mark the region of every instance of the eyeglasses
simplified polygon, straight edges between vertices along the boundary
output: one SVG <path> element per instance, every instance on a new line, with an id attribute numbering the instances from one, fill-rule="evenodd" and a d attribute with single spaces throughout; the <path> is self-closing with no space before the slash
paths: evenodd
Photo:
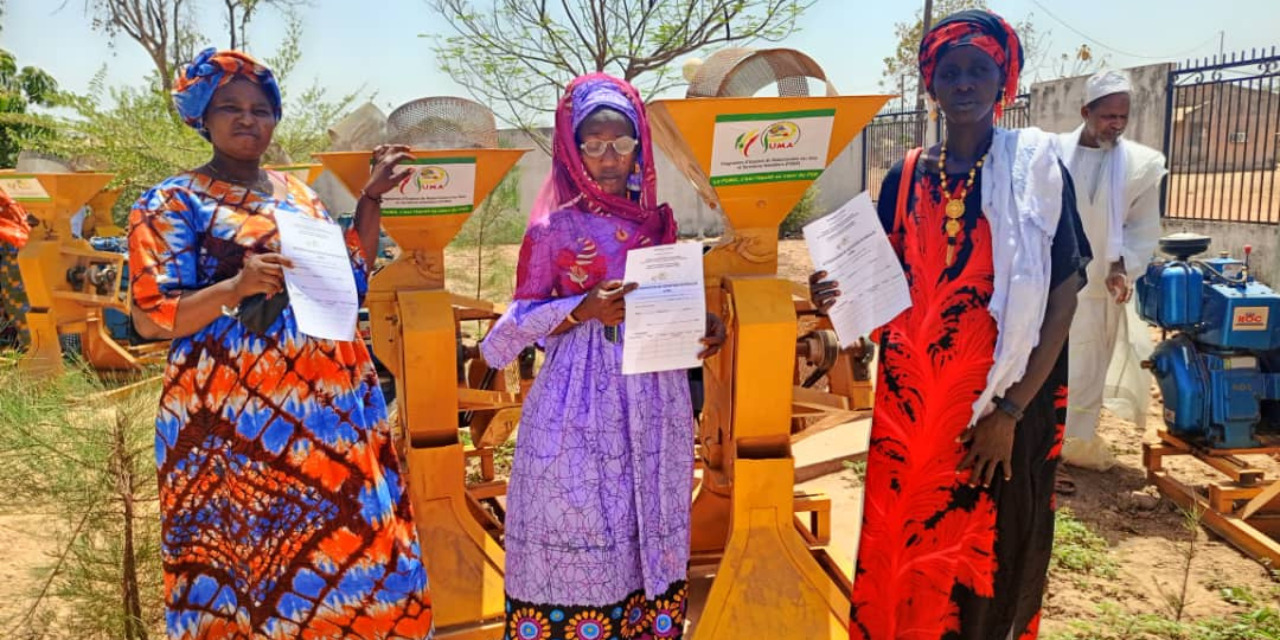
<path id="1" fill-rule="evenodd" d="M 596 158 L 602 157 L 610 147 L 620 156 L 624 156 L 633 152 L 639 144 L 638 140 L 628 136 L 623 136 L 610 141 L 598 140 L 590 140 L 580 144 L 580 148 L 583 154 L 589 157 Z"/>

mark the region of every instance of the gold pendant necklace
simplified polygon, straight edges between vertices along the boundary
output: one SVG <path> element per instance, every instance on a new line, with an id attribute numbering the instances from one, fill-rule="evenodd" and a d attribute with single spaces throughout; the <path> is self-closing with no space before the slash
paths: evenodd
<path id="1" fill-rule="evenodd" d="M 948 236 L 947 243 L 946 266 L 951 266 L 954 260 L 957 236 L 963 227 L 961 220 L 966 212 L 966 200 L 975 183 L 978 170 L 983 166 L 988 152 L 984 152 L 970 170 L 966 182 L 961 183 L 958 195 L 953 195 L 948 188 L 948 180 L 945 163 L 946 157 L 946 148 L 944 143 L 940 149 L 939 161 L 940 183 L 942 195 L 945 200 L 944 211 L 947 218 L 944 228 Z"/>

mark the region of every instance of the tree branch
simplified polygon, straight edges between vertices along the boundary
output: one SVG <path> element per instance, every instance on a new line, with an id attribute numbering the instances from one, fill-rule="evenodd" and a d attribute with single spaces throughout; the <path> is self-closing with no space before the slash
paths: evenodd
<path id="1" fill-rule="evenodd" d="M 502 0 L 489 12 L 476 12 L 468 0 L 430 0 L 431 4 L 454 34 L 436 37 L 435 48 L 447 72 L 476 99 L 506 107 L 507 113 L 496 114 L 506 122 L 526 123 L 553 110 L 565 80 L 589 71 L 611 71 L 632 82 L 645 82 L 664 91 L 679 82 L 664 69 L 679 57 L 703 51 L 709 47 L 746 44 L 758 40 L 777 40 L 795 32 L 797 19 L 816 0 L 563 0 L 553 3 L 543 0 Z"/>

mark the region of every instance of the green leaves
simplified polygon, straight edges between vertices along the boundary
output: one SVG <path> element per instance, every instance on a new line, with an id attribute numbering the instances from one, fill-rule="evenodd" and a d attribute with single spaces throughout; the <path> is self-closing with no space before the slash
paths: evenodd
<path id="1" fill-rule="evenodd" d="M 103 90 L 99 82 L 87 95 L 77 97 L 71 101 L 75 117 L 56 121 L 56 135 L 24 139 L 24 146 L 117 174 L 113 185 L 125 189 L 114 210 L 116 224 L 123 224 L 129 208 L 142 192 L 170 175 L 197 166 L 206 160 L 210 152 L 209 144 L 172 114 L 169 96 L 152 87 Z"/>
<path id="2" fill-rule="evenodd" d="M 52 76 L 40 69 L 29 66 L 19 68 L 17 58 L 7 50 L 0 49 L 0 167 L 13 167 L 21 147 L 21 140 L 48 137 L 51 133 L 46 121 L 40 117 L 27 115 L 30 105 L 53 106 L 65 100 L 59 91 L 57 83 Z"/>
<path id="3" fill-rule="evenodd" d="M 499 118 L 532 134 L 549 120 L 561 90 L 575 76 L 599 70 L 634 82 L 644 96 L 656 95 L 677 85 L 679 74 L 670 72 L 670 65 L 686 56 L 705 54 L 708 50 L 782 39 L 795 31 L 797 19 L 815 0 L 567 0 L 557 3 L 530 3 L 524 0 L 493 0 L 491 12 L 482 12 L 469 0 L 426 0 L 450 26 L 452 33 L 434 37 L 439 62 L 455 81 L 466 88 L 474 99 L 491 107 Z"/>

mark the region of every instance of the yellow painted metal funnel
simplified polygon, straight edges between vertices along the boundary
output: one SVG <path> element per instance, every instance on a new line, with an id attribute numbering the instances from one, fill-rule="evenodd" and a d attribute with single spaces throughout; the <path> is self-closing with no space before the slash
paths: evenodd
<path id="1" fill-rule="evenodd" d="M 94 214 L 106 220 L 110 220 L 111 216 L 111 211 L 120 198 L 123 190 L 120 188 L 104 189 L 90 199 L 88 203 Z"/>
<path id="2" fill-rule="evenodd" d="M 115 175 L 107 173 L 6 173 L 0 173 L 0 189 L 22 204 L 28 212 L 40 221 L 32 235 L 33 240 L 56 237 L 71 238 L 70 220 L 73 214 L 101 192 Z"/>
<path id="3" fill-rule="evenodd" d="M 427 213 L 403 215 L 390 215 L 385 206 L 381 225 L 403 251 L 442 251 L 456 235 L 469 216 L 473 207 L 481 205 L 502 179 L 528 150 L 524 149 L 463 149 L 459 150 L 416 150 L 411 153 L 417 160 L 439 160 L 446 169 L 450 161 L 469 160 L 474 163 L 474 195 L 470 206 L 456 208 L 466 210 L 439 214 Z M 335 152 L 314 154 L 325 168 L 333 172 L 353 196 L 358 195 L 369 177 L 372 151 L 358 152 Z"/>
<path id="4" fill-rule="evenodd" d="M 873 118 L 891 96 L 874 96 L 711 98 L 654 101 L 648 108 L 657 143 L 689 179 L 708 203 L 719 204 L 733 229 L 776 228 L 816 178 Z"/>
<path id="5" fill-rule="evenodd" d="M 126 233 L 122 228 L 114 224 L 113 209 L 122 194 L 122 188 L 103 189 L 88 202 L 91 211 L 83 226 L 85 239 L 94 236 L 111 237 L 122 236 Z"/>

